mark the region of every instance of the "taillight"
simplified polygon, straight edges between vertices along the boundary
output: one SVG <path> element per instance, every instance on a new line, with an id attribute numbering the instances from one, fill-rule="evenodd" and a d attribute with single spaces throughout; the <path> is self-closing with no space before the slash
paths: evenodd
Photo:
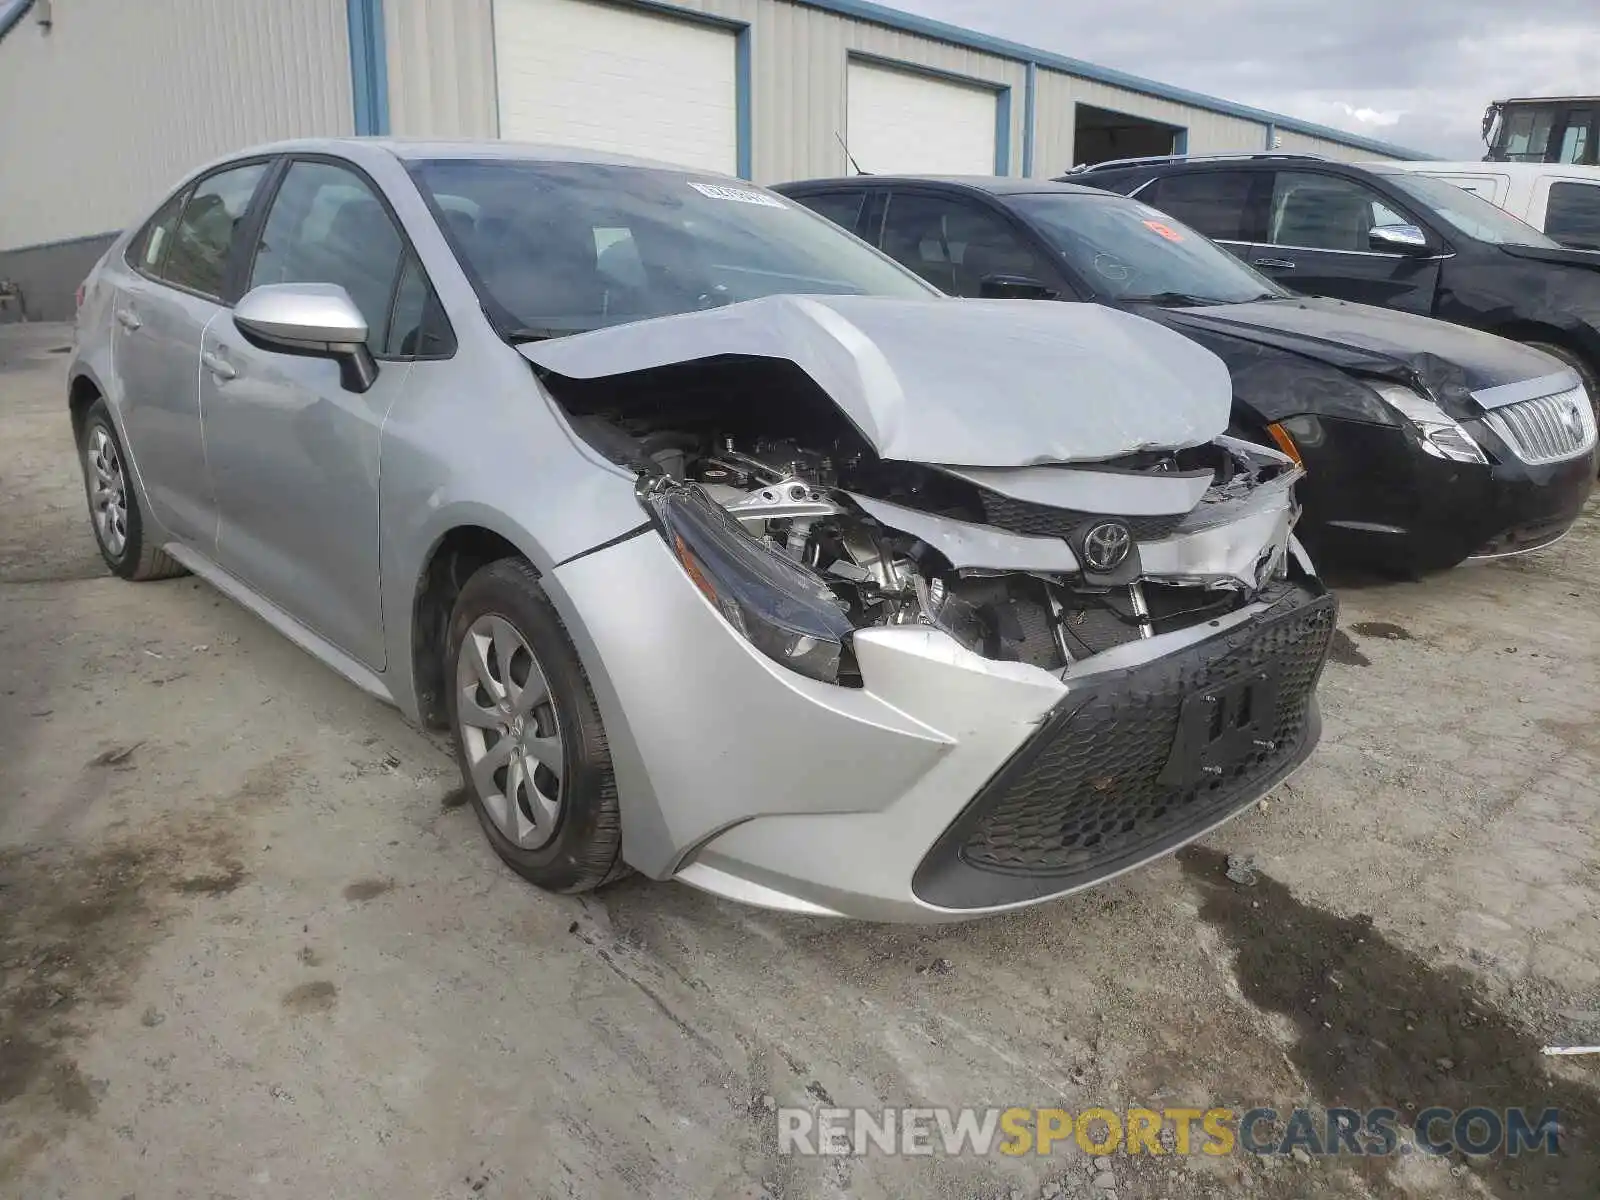
<path id="1" fill-rule="evenodd" d="M 75 305 L 77 309 L 81 309 L 85 299 L 86 291 L 86 284 L 80 283 L 77 288 L 75 294 Z"/>

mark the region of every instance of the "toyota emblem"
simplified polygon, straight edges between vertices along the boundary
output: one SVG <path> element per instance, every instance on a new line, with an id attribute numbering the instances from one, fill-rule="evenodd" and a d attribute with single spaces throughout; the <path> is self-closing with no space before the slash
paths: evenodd
<path id="1" fill-rule="evenodd" d="M 1109 572 L 1114 570 L 1126 560 L 1132 548 L 1132 536 L 1128 527 L 1120 522 L 1105 522 L 1092 527 L 1085 535 L 1083 541 L 1083 553 L 1086 565 L 1096 572 Z"/>

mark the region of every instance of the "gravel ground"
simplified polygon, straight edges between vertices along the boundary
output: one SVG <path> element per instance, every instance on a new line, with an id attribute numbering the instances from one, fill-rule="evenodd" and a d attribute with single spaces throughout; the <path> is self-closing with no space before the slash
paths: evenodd
<path id="1" fill-rule="evenodd" d="M 64 326 L 0 327 L 0 1197 L 131 1197 L 883 1197 L 1444 1197 L 1600 1195 L 1600 1058 L 1541 1059 L 1542 1043 L 1600 1043 L 1599 591 L 1600 505 L 1556 549 L 1410 584 L 1348 583 L 1337 656 L 1324 677 L 1325 742 L 1308 767 L 1269 801 L 1193 850 L 1099 889 L 1024 914 L 947 928 L 872 927 L 771 915 L 637 878 L 585 899 L 543 896 L 498 864 L 458 796 L 446 751 L 193 579 L 134 586 L 107 577 L 90 541 L 63 397 Z M 773 1105 L 1294 1106 L 1560 1106 L 1569 1154 L 1471 1162 L 1420 1155 L 1354 1162 L 1113 1156 L 1098 1166 L 1072 1147 L 1051 1157 L 814 1159 L 778 1155 Z M 1227 856 L 1255 861 L 1253 884 L 1227 879 Z"/>

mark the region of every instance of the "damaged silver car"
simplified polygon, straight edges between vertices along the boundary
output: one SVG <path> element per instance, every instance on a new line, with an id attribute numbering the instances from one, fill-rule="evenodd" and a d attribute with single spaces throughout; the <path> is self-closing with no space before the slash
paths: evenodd
<path id="1" fill-rule="evenodd" d="M 1336 610 L 1294 537 L 1296 465 L 1284 455 L 1226 437 L 1232 387 L 1220 359 L 1173 331 L 1109 308 L 951 300 L 801 206 L 736 180 L 566 150 L 361 140 L 274 145 L 203 169 L 109 251 L 85 285 L 69 393 L 95 533 L 110 569 L 132 580 L 195 571 L 411 719 L 451 729 L 468 793 L 493 847 L 516 870 L 543 888 L 586 891 L 632 869 L 754 904 L 809 914 L 936 922 L 1021 907 L 1101 881 L 1184 844 L 1246 807 L 1306 759 L 1320 733 L 1315 691 Z"/>

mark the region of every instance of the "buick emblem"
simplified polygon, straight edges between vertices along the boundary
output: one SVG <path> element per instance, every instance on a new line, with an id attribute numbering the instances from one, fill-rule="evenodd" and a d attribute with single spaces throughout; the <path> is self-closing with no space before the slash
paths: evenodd
<path id="1" fill-rule="evenodd" d="M 1114 570 L 1126 560 L 1132 548 L 1132 537 L 1129 528 L 1120 522 L 1104 522 L 1089 529 L 1083 540 L 1083 553 L 1086 565 L 1096 572 L 1108 572 Z"/>

